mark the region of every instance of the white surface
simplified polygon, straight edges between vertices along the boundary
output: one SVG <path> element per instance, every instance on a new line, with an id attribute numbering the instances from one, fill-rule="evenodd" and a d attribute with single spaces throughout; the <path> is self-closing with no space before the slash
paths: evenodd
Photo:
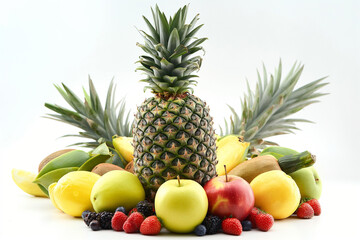
<path id="1" fill-rule="evenodd" d="M 53 206 L 49 199 L 32 197 L 22 192 L 16 188 L 15 184 L 8 182 L 14 188 L 5 197 L 1 197 L 0 239 L 21 239 L 29 237 L 40 240 L 44 239 L 84 239 L 88 240 L 97 239 L 150 239 L 150 237 L 139 234 L 127 234 L 123 232 L 117 232 L 110 230 L 105 230 L 94 232 L 89 228 L 85 224 L 80 218 L 74 218 L 62 213 Z M 359 239 L 360 235 L 358 228 L 360 223 L 358 216 L 360 209 L 360 184 L 356 183 L 336 182 L 328 182 L 324 187 L 324 191 L 320 201 L 322 208 L 322 214 L 311 219 L 300 219 L 293 217 L 283 220 L 276 220 L 272 229 L 268 232 L 262 232 L 258 230 L 253 230 L 249 232 L 243 232 L 240 238 L 245 240 L 260 239 L 292 240 L 315 239 Z M 175 239 L 183 238 L 190 239 L 194 239 L 199 237 L 191 234 L 181 235 L 171 234 L 163 230 L 163 232 L 154 238 Z M 223 234 L 217 234 L 215 235 L 207 235 L 205 239 L 234 239 L 237 237 Z"/>
<path id="2" fill-rule="evenodd" d="M 246 77 L 254 87 L 256 76 L 256 68 L 260 68 L 263 61 L 270 73 L 282 58 L 285 74 L 296 59 L 306 65 L 298 86 L 327 75 L 330 85 L 322 90 L 331 94 L 321 98 L 321 102 L 307 108 L 293 116 L 310 119 L 317 124 L 298 124 L 302 130 L 293 135 L 278 136 L 273 139 L 282 145 L 299 150 L 308 150 L 317 155 L 316 167 L 327 189 L 322 200 L 324 216 L 308 221 L 299 221 L 294 225 L 291 220 L 278 222 L 271 233 L 246 232 L 243 236 L 284 238 L 315 234 L 328 236 L 353 233 L 353 222 L 360 223 L 355 218 L 347 219 L 341 215 L 351 213 L 343 209 L 349 206 L 358 210 L 358 205 L 348 205 L 349 201 L 359 200 L 359 181 L 358 171 L 360 164 L 354 151 L 358 150 L 360 130 L 358 122 L 360 97 L 359 72 L 360 60 L 359 1 L 354 0 L 342 1 L 280 1 L 213 1 L 197 0 L 190 3 L 189 18 L 200 12 L 200 22 L 205 24 L 198 36 L 210 37 L 204 44 L 206 51 L 198 85 L 195 89 L 195 94 L 205 100 L 211 107 L 216 126 L 223 125 L 222 119 L 231 115 L 225 104 L 239 108 L 239 98 L 244 94 Z M 143 94 L 143 85 L 137 81 L 143 76 L 134 72 L 136 60 L 142 51 L 134 43 L 143 41 L 135 28 L 147 29 L 140 15 L 150 16 L 150 6 L 157 4 L 169 15 L 190 1 L 84 1 L 72 1 L 22 0 L 17 1 L 0 1 L 0 104 L 2 116 L 0 120 L 0 148 L 1 156 L 0 179 L 0 205 L 1 213 L 0 236 L 8 240 L 12 236 L 36 236 L 40 238 L 56 237 L 118 235 L 110 232 L 91 233 L 80 222 L 56 213 L 47 200 L 29 198 L 17 190 L 10 177 L 12 167 L 36 172 L 38 163 L 49 154 L 79 140 L 70 138 L 57 138 L 65 134 L 76 133 L 77 129 L 58 122 L 42 118 L 49 111 L 44 106 L 45 102 L 67 105 L 52 85 L 63 82 L 82 97 L 81 85 L 87 87 L 87 74 L 91 76 L 104 102 L 109 81 L 114 76 L 118 87 L 117 98 L 126 97 L 129 109 L 134 110 L 150 93 Z M 19 231 L 17 217 L 26 222 Z M 338 198 L 343 205 L 337 207 Z M 337 228 L 339 223 L 344 230 Z"/>

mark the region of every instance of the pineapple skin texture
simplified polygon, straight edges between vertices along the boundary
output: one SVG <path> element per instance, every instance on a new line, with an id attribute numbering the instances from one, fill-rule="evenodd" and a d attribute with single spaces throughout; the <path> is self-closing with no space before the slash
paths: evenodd
<path id="1" fill-rule="evenodd" d="M 143 185 L 145 190 L 147 199 L 153 202 L 157 190 L 161 184 L 168 180 L 177 178 L 177 175 L 184 179 L 192 179 L 202 185 L 217 175 L 216 170 L 217 159 L 216 156 L 216 141 L 215 132 L 213 126 L 213 119 L 209 114 L 209 107 L 200 99 L 193 95 L 189 94 L 183 98 L 174 98 L 164 99 L 158 96 L 156 96 L 146 99 L 142 105 L 138 107 L 138 111 L 135 117 L 133 132 L 134 158 L 134 172 L 138 177 Z"/>

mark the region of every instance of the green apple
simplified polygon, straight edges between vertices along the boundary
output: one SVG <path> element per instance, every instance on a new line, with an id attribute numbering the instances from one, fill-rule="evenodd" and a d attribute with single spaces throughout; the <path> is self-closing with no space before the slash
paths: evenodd
<path id="1" fill-rule="evenodd" d="M 319 199 L 321 195 L 322 189 L 322 183 L 320 178 L 316 170 L 312 165 L 311 167 L 309 167 L 303 168 L 299 170 L 289 174 L 295 181 L 297 185 L 299 188 L 301 195 L 302 198 L 312 198 Z"/>
<path id="2" fill-rule="evenodd" d="M 155 195 L 155 210 L 156 214 L 161 220 L 165 228 L 172 232 L 179 233 L 188 233 L 193 231 L 197 225 L 201 224 L 207 214 L 208 206 L 208 201 L 206 193 L 202 186 L 194 180 L 182 179 L 176 180 L 169 180 L 162 184 Z"/>
<path id="3" fill-rule="evenodd" d="M 93 207 L 96 212 L 109 211 L 114 212 L 118 206 L 123 206 L 128 211 L 135 207 L 137 203 L 145 199 L 145 192 L 141 183 L 137 176 L 129 172 L 120 170 L 114 170 L 104 174 L 94 185 L 91 192 L 91 196 L 90 196 Z"/>

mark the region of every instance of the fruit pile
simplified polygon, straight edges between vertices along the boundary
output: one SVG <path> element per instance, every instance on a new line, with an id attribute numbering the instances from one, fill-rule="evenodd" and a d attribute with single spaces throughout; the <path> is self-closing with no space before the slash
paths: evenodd
<path id="1" fill-rule="evenodd" d="M 262 231 L 270 231 L 275 220 L 288 218 L 293 215 L 305 219 L 320 215 L 321 209 L 318 200 L 321 194 L 321 181 L 314 167 L 315 157 L 307 151 L 300 152 L 280 146 L 264 138 L 292 132 L 295 122 L 307 120 L 286 118 L 291 114 L 314 102 L 314 98 L 325 95 L 316 91 L 327 84 L 320 79 L 294 90 L 303 68 L 295 64 L 285 79 L 281 81 L 281 63 L 269 82 L 265 68 L 263 81 L 260 76 L 255 92 L 249 92 L 242 101 L 243 110 L 240 118 L 232 107 L 233 117 L 220 136 L 215 134 L 209 107 L 206 102 L 192 94 L 192 88 L 197 82 L 193 73 L 201 67 L 202 57 L 192 55 L 203 49 L 201 45 L 207 38 L 194 38 L 202 25 L 197 25 L 198 15 L 186 24 L 187 6 L 180 9 L 169 20 L 157 6 L 152 12 L 154 23 L 143 17 L 150 32 L 139 31 L 145 40 L 145 44 L 136 44 L 146 52 L 140 57 L 138 70 L 145 73 L 146 78 L 142 80 L 154 94 L 139 106 L 133 123 L 125 115 L 124 101 L 120 106 L 119 114 L 113 97 L 114 91 L 113 82 L 109 88 L 106 105 L 102 107 L 93 83 L 89 79 L 90 93 L 85 92 L 84 103 L 65 85 L 56 88 L 75 111 L 50 104 L 44 105 L 56 113 L 49 117 L 81 128 L 80 136 L 95 141 L 75 144 L 93 148 L 90 152 L 74 149 L 65 149 L 51 154 L 40 163 L 38 174 L 14 169 L 12 173 L 15 183 L 26 192 L 36 196 L 49 197 L 53 205 L 63 213 L 76 217 L 82 217 L 91 230 L 111 229 L 128 233 L 140 232 L 145 235 L 155 235 L 160 233 L 162 226 L 173 233 L 193 233 L 200 236 L 221 232 L 234 235 L 256 228 Z"/>

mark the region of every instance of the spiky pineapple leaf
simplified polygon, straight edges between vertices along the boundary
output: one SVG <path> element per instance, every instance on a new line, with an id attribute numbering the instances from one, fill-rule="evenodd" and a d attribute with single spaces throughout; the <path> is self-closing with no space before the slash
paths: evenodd
<path id="1" fill-rule="evenodd" d="M 305 107 L 319 101 L 318 98 L 327 94 L 318 92 L 318 90 L 329 84 L 323 81 L 326 77 L 313 81 L 305 85 L 295 89 L 304 67 L 302 64 L 295 63 L 284 79 L 282 79 L 282 65 L 280 61 L 278 66 L 273 75 L 268 76 L 265 66 L 263 64 L 263 72 L 262 76 L 258 72 L 258 80 L 254 91 L 252 91 L 247 80 L 247 92 L 241 100 L 241 111 L 237 112 L 232 106 L 228 105 L 232 114 L 229 120 L 225 120 L 225 126 L 220 128 L 220 132 L 221 136 L 232 134 L 242 136 L 244 140 L 251 143 L 252 151 L 256 151 L 256 149 L 261 149 L 269 145 L 275 145 L 276 143 L 265 140 L 265 138 L 283 134 L 293 133 L 297 130 L 296 123 L 303 122 L 312 122 L 308 120 L 296 118 L 289 118 L 287 117 L 301 110 Z"/>
<path id="2" fill-rule="evenodd" d="M 54 104 L 45 103 L 45 106 L 57 114 L 50 113 L 45 116 L 47 118 L 59 121 L 83 129 L 77 134 L 68 134 L 63 137 L 79 137 L 94 140 L 89 142 L 81 142 L 72 144 L 91 148 L 95 148 L 106 141 L 107 146 L 113 148 L 112 142 L 112 138 L 114 135 L 123 136 L 132 136 L 131 127 L 132 123 L 129 118 L 130 110 L 125 117 L 126 109 L 125 99 L 115 104 L 115 93 L 116 87 L 112 79 L 107 92 L 107 96 L 104 109 L 103 107 L 94 85 L 90 77 L 89 78 L 89 94 L 83 87 L 84 99 L 83 103 L 78 96 L 63 83 L 62 87 L 55 85 L 56 88 L 73 110 Z"/>

